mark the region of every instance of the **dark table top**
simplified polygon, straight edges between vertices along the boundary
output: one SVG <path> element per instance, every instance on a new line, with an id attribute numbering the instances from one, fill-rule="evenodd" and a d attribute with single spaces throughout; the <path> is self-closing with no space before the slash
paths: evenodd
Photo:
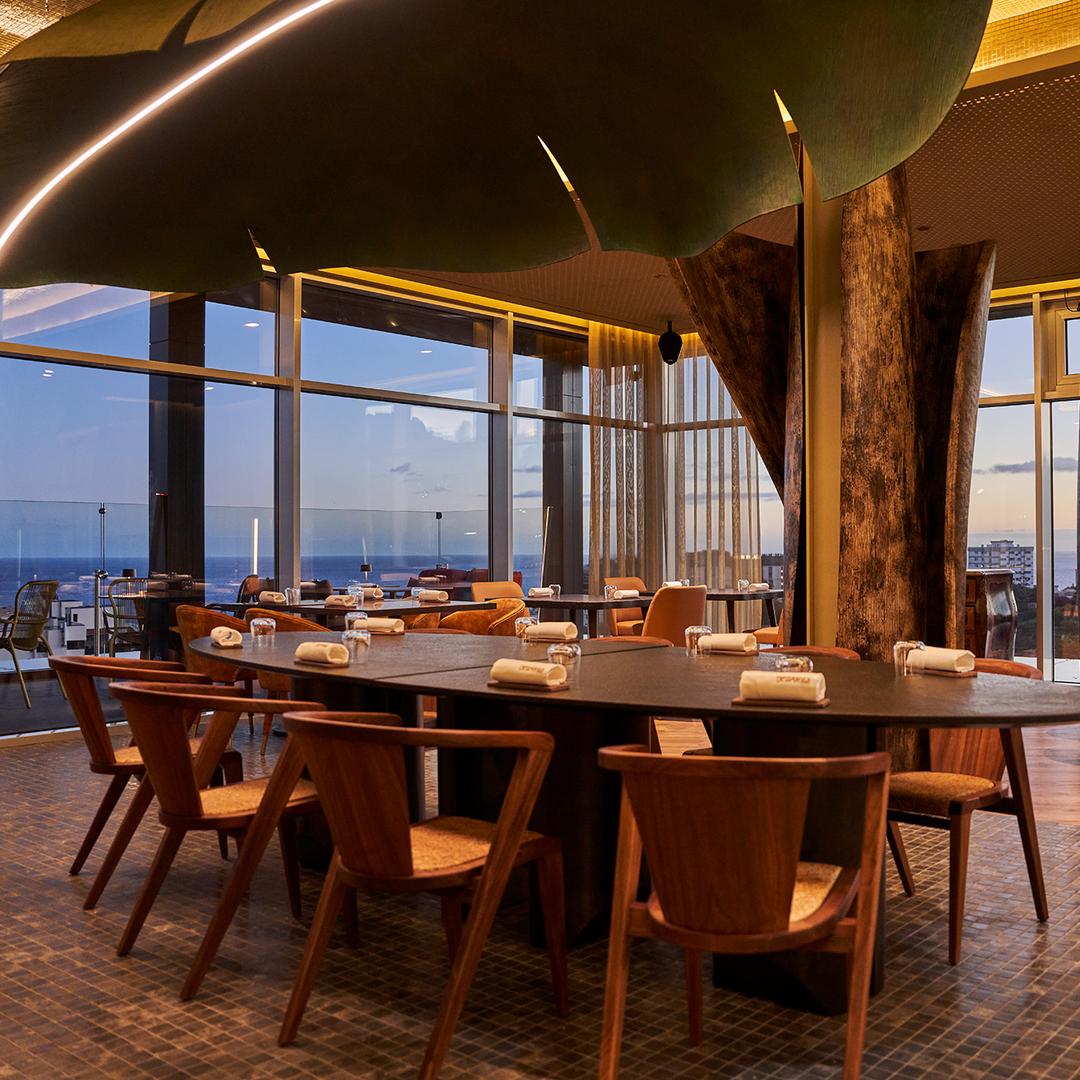
<path id="1" fill-rule="evenodd" d="M 721 589 L 717 590 L 709 589 L 706 595 L 707 601 L 748 601 L 783 598 L 784 594 L 783 589 L 774 589 L 755 591 L 732 589 Z M 642 598 L 649 599 L 655 596 L 655 591 L 651 590 L 641 594 Z"/>
<path id="2" fill-rule="evenodd" d="M 544 705 L 738 722 L 761 719 L 820 725 L 947 727 L 953 726 L 991 727 L 1065 724 L 1080 721 L 1080 687 L 987 674 L 960 680 L 929 675 L 897 679 L 891 664 L 814 658 L 815 668 L 826 676 L 829 705 L 823 709 L 778 705 L 734 706 L 740 672 L 747 667 L 770 668 L 773 660 L 767 652 L 755 657 L 715 656 L 688 658 L 683 649 L 628 642 L 584 641 L 579 683 L 556 693 L 486 685 L 490 665 L 502 656 L 544 660 L 547 645 L 522 646 L 513 638 L 416 634 L 395 638 L 375 637 L 366 662 L 338 669 L 296 663 L 292 657 L 297 643 L 318 638 L 317 634 L 276 634 L 273 647 L 254 649 L 248 644 L 237 650 L 217 650 L 202 638 L 190 647 L 216 659 L 234 659 L 240 665 L 307 677 L 362 682 L 378 681 L 389 689 L 416 693 L 442 693 Z"/>
<path id="3" fill-rule="evenodd" d="M 395 617 L 432 611 L 447 614 L 457 611 L 492 610 L 496 605 L 491 601 L 457 600 L 422 602 L 410 599 L 387 599 L 366 601 L 355 607 L 327 606 L 321 601 L 316 600 L 302 601 L 298 604 L 281 604 L 250 602 L 214 603 L 211 608 L 235 612 L 242 616 L 248 609 L 257 608 L 287 612 L 303 615 L 344 614 L 349 611 L 358 610 L 367 611 L 370 615 Z"/>
<path id="4" fill-rule="evenodd" d="M 525 597 L 524 601 L 528 607 L 542 609 L 566 609 L 601 610 L 641 606 L 641 598 L 611 599 L 601 596 L 586 594 L 572 594 L 562 593 L 559 598 L 549 597 Z"/>

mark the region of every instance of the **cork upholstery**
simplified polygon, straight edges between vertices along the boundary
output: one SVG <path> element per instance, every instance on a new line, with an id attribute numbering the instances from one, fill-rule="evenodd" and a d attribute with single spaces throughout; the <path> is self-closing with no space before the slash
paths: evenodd
<path id="1" fill-rule="evenodd" d="M 527 613 L 526 604 L 522 599 L 500 597 L 493 600 L 496 605 L 495 610 L 466 611 L 455 612 L 442 618 L 439 625 L 442 629 L 460 629 L 472 634 L 495 636 L 514 636 L 514 624 L 516 619 Z"/>
<path id="2" fill-rule="evenodd" d="M 218 820 L 253 816 L 263 797 L 270 778 L 266 777 L 218 787 L 201 789 L 199 793 L 206 827 L 213 828 Z M 301 779 L 296 782 L 285 809 L 286 813 L 307 809 L 317 803 L 318 796 L 314 784 L 309 780 Z"/>
<path id="3" fill-rule="evenodd" d="M 614 636 L 641 635 L 644 622 L 644 613 L 641 607 L 631 608 L 611 609 L 608 613 L 611 631 Z M 635 589 L 643 593 L 646 589 L 645 582 L 640 577 L 632 576 L 623 577 L 604 577 L 604 585 L 612 585 L 619 589 Z"/>
<path id="4" fill-rule="evenodd" d="M 809 918 L 820 909 L 842 872 L 842 868 L 835 865 L 800 861 L 797 865 L 789 918 L 791 925 Z"/>
<path id="5" fill-rule="evenodd" d="M 945 772 L 920 771 L 895 773 L 891 777 L 889 795 L 889 809 L 948 817 L 950 803 L 1002 791 L 1002 784 L 984 777 Z"/>
<path id="6" fill-rule="evenodd" d="M 495 832 L 495 823 L 468 818 L 449 816 L 431 819 L 410 828 L 410 841 L 414 871 L 429 872 L 465 867 L 471 864 L 480 865 L 486 860 Z M 522 843 L 542 840 L 541 834 L 526 830 L 522 836 Z"/>

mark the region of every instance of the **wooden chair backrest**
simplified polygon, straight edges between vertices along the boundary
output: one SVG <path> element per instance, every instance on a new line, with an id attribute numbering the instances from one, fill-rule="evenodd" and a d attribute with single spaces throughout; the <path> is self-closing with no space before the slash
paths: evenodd
<path id="1" fill-rule="evenodd" d="M 110 684 L 110 693 L 120 701 L 162 811 L 176 817 L 198 818 L 203 815 L 198 790 L 208 785 L 223 752 L 228 748 L 235 726 L 241 714 L 248 712 L 281 713 L 296 706 L 320 708 L 317 703 L 301 703 L 270 699 L 247 699 L 240 688 L 156 682 L 121 682 Z M 188 744 L 188 725 L 193 712 L 213 712 L 197 756 L 193 761 Z"/>
<path id="2" fill-rule="evenodd" d="M 238 588 L 237 603 L 242 603 L 257 599 L 260 592 L 274 589 L 272 579 L 263 578 L 253 574 L 245 577 Z"/>
<path id="3" fill-rule="evenodd" d="M 642 630 L 643 636 L 656 637 L 671 641 L 673 645 L 685 644 L 685 631 L 688 626 L 703 624 L 707 592 L 706 586 L 685 587 L 661 587 L 654 595 L 649 605 Z"/>
<path id="4" fill-rule="evenodd" d="M 219 626 L 231 627 L 243 633 L 248 631 L 247 623 L 243 620 L 219 611 L 193 605 L 179 605 L 176 609 L 176 618 L 184 650 L 185 664 L 188 670 L 208 675 L 216 681 L 230 683 L 237 678 L 238 668 L 233 662 L 218 661 L 198 655 L 189 649 L 190 641 L 210 635 L 211 630 Z"/>
<path id="5" fill-rule="evenodd" d="M 297 615 L 278 610 L 266 609 L 256 607 L 247 609 L 244 616 L 245 623 L 249 625 L 254 618 L 271 618 L 275 620 L 277 630 L 283 632 L 304 632 L 308 631 L 321 632 L 328 632 L 327 627 L 316 622 Z"/>
<path id="6" fill-rule="evenodd" d="M 298 742 L 317 789 L 343 868 L 369 878 L 408 878 L 414 875 L 405 774 L 404 748 L 428 746 L 455 748 L 517 750 L 517 760 L 498 818 L 491 851 L 502 841 L 517 844 L 529 818 L 554 746 L 551 734 L 534 732 L 498 732 L 404 728 L 397 716 L 377 713 L 289 712 L 282 718 L 286 729 Z"/>
<path id="7" fill-rule="evenodd" d="M 628 806 L 639 829 L 658 900 L 668 922 L 687 929 L 712 934 L 772 933 L 787 930 L 811 782 L 867 778 L 866 829 L 881 828 L 884 803 L 884 781 L 889 769 L 889 754 L 881 753 L 842 758 L 802 759 L 737 758 L 657 755 L 642 746 L 603 748 L 599 753 L 600 766 L 622 773 Z"/>
<path id="8" fill-rule="evenodd" d="M 472 591 L 473 599 L 477 601 L 484 601 L 502 598 L 522 598 L 524 594 L 520 585 L 514 581 L 485 581 L 472 583 Z"/>
<path id="9" fill-rule="evenodd" d="M 181 664 L 165 661 L 118 658 L 103 656 L 58 656 L 49 658 L 49 665 L 56 673 L 66 694 L 90 755 L 91 762 L 96 765 L 115 765 L 115 754 L 95 680 L 129 680 L 152 679 L 159 682 L 208 683 L 208 678 L 187 672 Z"/>
<path id="10" fill-rule="evenodd" d="M 622 622 L 630 622 L 643 620 L 644 616 L 641 608 L 628 608 L 611 609 L 608 613 L 610 624 L 613 629 Z M 646 589 L 645 582 L 639 577 L 631 576 L 623 577 L 604 577 L 604 585 L 612 585 L 619 589 L 635 589 L 643 593 Z"/>
<path id="11" fill-rule="evenodd" d="M 930 767 L 932 771 L 984 777 L 995 782 L 1001 781 L 1005 770 L 1005 757 L 999 730 L 991 728 L 939 728 L 930 730 Z M 1035 667 L 1005 660 L 986 658 L 975 658 L 976 671 L 1022 678 L 1042 679 L 1042 672 Z"/>
<path id="12" fill-rule="evenodd" d="M 770 651 L 770 655 L 777 654 L 794 654 L 835 658 L 852 661 L 860 661 L 860 655 L 852 649 L 836 646 L 785 646 L 777 647 Z"/>

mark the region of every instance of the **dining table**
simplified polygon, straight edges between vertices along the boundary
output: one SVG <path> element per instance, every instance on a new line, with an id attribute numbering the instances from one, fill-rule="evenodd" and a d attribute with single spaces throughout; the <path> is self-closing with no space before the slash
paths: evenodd
<path id="1" fill-rule="evenodd" d="M 489 682 L 490 665 L 499 657 L 543 658 L 545 645 L 527 645 L 514 638 L 414 635 L 375 639 L 361 661 L 335 669 L 295 661 L 295 646 L 316 635 L 278 633 L 269 645 L 254 645 L 249 636 L 227 656 L 240 666 L 290 675 L 295 696 L 341 710 L 374 709 L 396 712 L 407 723 L 419 723 L 422 696 L 438 696 L 438 724 L 479 730 L 541 730 L 553 734 L 556 747 L 529 827 L 560 838 L 564 852 L 568 931 L 572 941 L 586 940 L 604 931 L 610 898 L 620 800 L 619 777 L 598 767 L 597 752 L 603 746 L 650 743 L 650 717 L 707 721 L 711 725 L 713 753 L 725 755 L 807 757 L 854 755 L 886 748 L 889 731 L 896 728 L 975 727 L 1001 730 L 1012 792 L 1021 815 L 1032 813 L 1020 728 L 1080 722 L 1080 687 L 981 673 L 972 678 L 897 677 L 892 664 L 815 657 L 813 663 L 826 678 L 828 705 L 810 709 L 787 703 L 736 704 L 740 673 L 749 668 L 772 669 L 781 650 L 742 655 L 687 656 L 686 650 L 627 639 L 586 641 L 571 685 L 559 693 Z M 789 953 L 775 957 L 717 958 L 713 978 L 827 1013 L 843 1012 L 846 1000 L 844 958 L 821 953 Z M 840 789 L 810 790 L 801 859 L 849 865 L 856 862 L 862 827 L 862 786 L 845 782 Z M 509 777 L 497 755 L 440 751 L 438 758 L 438 812 L 494 819 Z M 236 908 L 304 763 L 287 739 L 265 795 L 258 827 L 253 823 L 221 901 Z M 884 913 L 881 909 L 873 985 L 880 989 L 884 979 Z M 226 655 L 206 638 L 191 642 L 191 650 L 221 660 Z M 203 939 L 211 957 L 224 932 L 218 919 L 217 940 Z M 1024 855 L 1039 864 L 1036 839 Z M 706 821 L 687 821 L 688 831 L 709 826 Z"/>
<path id="2" fill-rule="evenodd" d="M 447 615 L 459 611 L 494 610 L 496 606 L 492 601 L 465 600 L 421 601 L 414 598 L 366 600 L 355 606 L 327 605 L 323 600 L 302 600 L 297 603 L 247 602 L 225 602 L 210 604 L 211 609 L 226 611 L 242 618 L 247 610 L 257 608 L 272 611 L 280 611 L 300 615 L 327 626 L 334 616 L 343 617 L 348 611 L 364 611 L 371 616 L 400 617 L 431 612 Z"/>
<path id="3" fill-rule="evenodd" d="M 607 597 L 601 595 L 564 593 L 557 597 L 547 596 L 542 597 L 526 596 L 523 601 L 531 609 L 544 612 L 560 612 L 569 613 L 572 618 L 577 611 L 584 611 L 587 615 L 587 631 L 590 638 L 598 636 L 599 612 L 609 610 L 647 606 L 647 601 L 643 605 L 643 598 L 638 596 L 621 598 Z"/>

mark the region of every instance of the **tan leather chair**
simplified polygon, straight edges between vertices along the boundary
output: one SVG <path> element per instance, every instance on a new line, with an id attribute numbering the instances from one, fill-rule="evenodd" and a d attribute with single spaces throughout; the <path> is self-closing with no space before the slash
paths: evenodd
<path id="1" fill-rule="evenodd" d="M 473 582 L 472 587 L 473 599 L 477 601 L 485 601 L 503 598 L 523 598 L 524 594 L 520 585 L 514 581 L 485 581 L 483 582 Z"/>
<path id="2" fill-rule="evenodd" d="M 752 632 L 753 633 L 759 645 L 782 646 L 784 639 L 784 624 L 783 611 L 781 611 L 777 621 L 777 625 L 772 627 L 762 627 Z"/>
<path id="3" fill-rule="evenodd" d="M 514 623 L 517 618 L 527 614 L 525 602 L 521 599 L 502 597 L 494 599 L 496 606 L 495 610 L 458 611 L 444 617 L 440 623 L 440 629 L 454 629 L 463 630 L 471 634 L 498 636 L 514 636 Z"/>
<path id="4" fill-rule="evenodd" d="M 643 636 L 659 638 L 670 641 L 674 645 L 685 645 L 685 628 L 694 625 L 701 625 L 704 621 L 707 590 L 705 586 L 662 587 L 655 594 L 648 608 L 641 632 Z"/>
<path id="5" fill-rule="evenodd" d="M 608 614 L 611 631 L 613 636 L 641 635 L 644 622 L 644 611 L 639 607 L 631 608 L 611 609 Z M 641 578 L 634 576 L 604 578 L 604 585 L 612 585 L 619 589 L 633 589 L 642 592 L 646 591 L 646 584 Z"/>

